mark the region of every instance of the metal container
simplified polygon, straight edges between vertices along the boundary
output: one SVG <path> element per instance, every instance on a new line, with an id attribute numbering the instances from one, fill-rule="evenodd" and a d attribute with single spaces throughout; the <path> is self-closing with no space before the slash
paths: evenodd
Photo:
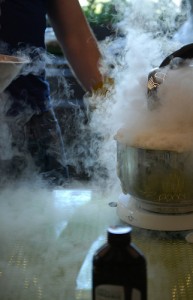
<path id="1" fill-rule="evenodd" d="M 161 213 L 168 213 L 172 214 L 193 212 L 193 152 L 185 152 L 181 153 L 173 151 L 157 150 L 151 150 L 132 147 L 129 146 L 117 141 L 117 173 L 121 183 L 123 194 L 129 194 L 135 198 L 138 204 L 138 206 L 149 211 Z"/>
<path id="2" fill-rule="evenodd" d="M 121 182 L 122 189 L 125 194 L 129 194 L 135 198 L 139 207 L 154 212 L 169 214 L 179 214 L 193 212 L 193 150 L 181 152 L 170 150 L 145 149 L 129 146 L 125 143 L 121 141 L 117 134 L 117 170 L 118 176 Z M 193 47 L 193 43 L 185 46 L 166 57 L 159 67 L 152 70 L 148 75 L 147 90 L 147 105 L 150 111 L 157 108 L 163 104 L 157 93 L 160 86 L 163 82 L 175 77 L 174 71 L 187 67 L 187 69 L 192 71 Z M 177 119 L 178 127 L 180 123 Z M 190 76 L 189 72 L 185 75 Z M 185 93 L 187 88 L 185 84 Z"/>

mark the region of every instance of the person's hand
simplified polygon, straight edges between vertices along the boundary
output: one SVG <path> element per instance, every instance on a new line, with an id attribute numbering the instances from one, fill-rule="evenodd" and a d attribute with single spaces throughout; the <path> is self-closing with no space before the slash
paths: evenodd
<path id="1" fill-rule="evenodd" d="M 96 110 L 97 107 L 100 107 L 101 103 L 103 103 L 104 100 L 108 98 L 108 94 L 113 90 L 114 86 L 114 81 L 113 79 L 109 77 L 105 77 L 103 82 L 100 82 L 95 85 L 92 89 L 92 92 L 86 94 L 86 96 L 84 99 L 86 105 L 88 109 L 88 112 L 92 112 Z"/>
<path id="2" fill-rule="evenodd" d="M 107 77 L 105 77 L 103 82 L 98 82 L 94 87 L 93 85 L 92 92 L 87 92 L 84 98 L 84 102 L 88 110 L 87 112 L 89 115 L 89 112 L 94 112 L 97 108 L 97 107 L 99 108 L 106 98 L 107 100 L 108 98 L 108 93 L 109 95 L 112 91 L 114 87 L 114 82 L 113 78 Z"/>
<path id="3" fill-rule="evenodd" d="M 92 94 L 93 94 L 97 96 L 104 96 L 104 97 L 106 96 L 108 92 L 110 92 L 114 86 L 114 82 L 113 78 L 108 77 L 104 77 L 104 80 L 103 81 L 98 83 L 94 86 L 93 85 Z"/>

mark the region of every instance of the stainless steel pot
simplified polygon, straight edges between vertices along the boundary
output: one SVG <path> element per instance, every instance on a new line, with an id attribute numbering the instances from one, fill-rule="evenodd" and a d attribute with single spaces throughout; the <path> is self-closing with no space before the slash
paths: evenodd
<path id="1" fill-rule="evenodd" d="M 135 198 L 141 208 L 151 211 L 161 213 L 170 213 L 174 214 L 179 213 L 187 213 L 193 211 L 193 152 L 186 152 L 180 153 L 172 151 L 158 150 L 151 150 L 132 147 L 126 145 L 118 141 L 117 142 L 117 173 L 121 183 L 123 193 L 129 194 Z"/>
<path id="2" fill-rule="evenodd" d="M 116 136 L 117 144 L 117 170 L 118 176 L 121 182 L 122 189 L 125 194 L 129 194 L 135 198 L 139 207 L 153 212 L 174 214 L 179 213 L 188 213 L 193 211 L 193 151 L 182 152 L 150 149 L 145 149 L 129 146 L 119 139 L 119 135 Z M 193 49 L 193 43 L 183 47 L 166 57 L 159 67 L 151 71 L 148 76 L 147 93 L 148 107 L 151 110 L 158 107 L 161 103 L 156 91 L 172 71 L 189 65 L 192 69 Z"/>

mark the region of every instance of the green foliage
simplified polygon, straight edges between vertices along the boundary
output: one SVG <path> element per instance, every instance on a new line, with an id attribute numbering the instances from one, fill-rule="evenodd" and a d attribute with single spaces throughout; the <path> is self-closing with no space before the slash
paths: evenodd
<path id="1" fill-rule="evenodd" d="M 89 0 L 87 6 L 83 7 L 83 10 L 88 21 L 88 22 L 93 23 L 107 25 L 111 24 L 111 25 L 116 22 L 117 22 L 118 18 L 116 8 L 112 0 L 105 2 L 98 0 Z"/>

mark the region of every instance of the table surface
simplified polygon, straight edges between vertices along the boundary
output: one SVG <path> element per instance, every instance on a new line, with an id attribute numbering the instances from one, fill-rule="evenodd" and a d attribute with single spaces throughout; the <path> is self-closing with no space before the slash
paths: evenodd
<path id="1" fill-rule="evenodd" d="M 76 187 L 51 191 L 41 188 L 20 187 L 14 190 L 3 190 L 0 194 L 0 300 L 34 300 L 38 299 L 47 300 L 51 299 L 60 300 L 91 300 L 91 265 L 92 257 L 96 249 L 105 242 L 106 230 L 109 225 L 122 224 L 117 215 L 115 206 L 118 195 L 107 195 L 103 192 L 83 185 Z M 140 248 L 147 258 L 148 282 L 148 300 L 155 300 L 193 300 L 193 244 L 187 242 L 185 238 L 186 232 L 169 233 L 152 231 L 137 228 L 133 228 L 132 237 L 133 242 Z"/>

